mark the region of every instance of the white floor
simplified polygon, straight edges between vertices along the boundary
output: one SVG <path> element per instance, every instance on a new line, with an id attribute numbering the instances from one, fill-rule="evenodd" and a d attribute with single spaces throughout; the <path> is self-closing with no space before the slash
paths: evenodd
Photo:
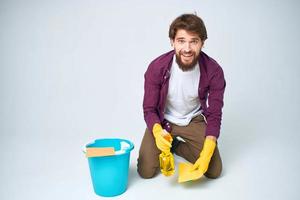
<path id="1" fill-rule="evenodd" d="M 225 132 L 219 142 L 219 146 L 223 161 L 224 169 L 221 177 L 215 180 L 210 180 L 205 178 L 191 183 L 181 184 L 177 184 L 177 172 L 174 176 L 166 178 L 161 174 L 152 179 L 144 179 L 140 178 L 136 171 L 136 161 L 139 144 L 139 138 L 134 139 L 135 147 L 131 154 L 128 188 L 126 192 L 113 199 L 165 199 L 170 198 L 175 200 L 190 199 L 267 199 L 299 199 L 300 195 L 298 190 L 300 177 L 299 168 L 299 156 L 296 155 L 299 151 L 299 146 L 296 140 L 286 139 L 284 136 L 273 139 L 258 136 L 254 131 L 251 137 L 249 131 L 236 136 L 230 135 Z M 81 151 L 81 147 L 70 141 L 60 142 L 51 141 L 41 146 L 36 146 L 30 150 L 25 146 L 26 140 L 24 140 L 24 144 L 12 148 L 6 147 L 7 153 L 2 153 L 1 174 L 2 183 L 0 191 L 1 199 L 9 199 L 13 200 L 22 199 L 42 199 L 46 200 L 55 199 L 99 199 L 103 198 L 94 194 L 90 178 L 87 160 Z M 177 163 L 185 160 L 176 156 L 175 159 Z M 289 135 L 298 134 L 294 132 Z"/>

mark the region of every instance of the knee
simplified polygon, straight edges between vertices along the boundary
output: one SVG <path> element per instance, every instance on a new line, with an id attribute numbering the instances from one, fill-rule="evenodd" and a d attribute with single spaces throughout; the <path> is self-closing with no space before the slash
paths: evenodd
<path id="1" fill-rule="evenodd" d="M 152 178 L 157 174 L 156 171 L 157 170 L 150 170 L 146 171 L 148 170 L 143 170 L 140 168 L 137 169 L 139 175 L 140 175 L 141 178 L 148 179 Z"/>
<path id="2" fill-rule="evenodd" d="M 140 176 L 141 177 L 145 179 L 149 179 L 154 177 L 157 173 L 158 171 L 158 167 L 155 167 L 148 164 L 148 166 L 146 163 L 142 162 L 140 158 L 138 160 L 137 167 L 137 171 Z"/>
<path id="3" fill-rule="evenodd" d="M 219 178 L 222 172 L 222 164 L 217 165 L 219 166 L 214 167 L 214 169 L 212 170 L 208 170 L 205 174 L 206 177 L 210 179 L 215 179 Z"/>
<path id="4" fill-rule="evenodd" d="M 216 179 L 220 177 L 221 173 L 222 172 L 217 172 L 219 173 L 205 173 L 205 176 L 210 179 Z"/>

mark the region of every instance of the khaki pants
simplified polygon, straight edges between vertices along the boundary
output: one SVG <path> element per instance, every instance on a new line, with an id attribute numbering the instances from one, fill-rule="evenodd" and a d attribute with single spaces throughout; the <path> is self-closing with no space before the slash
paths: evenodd
<path id="1" fill-rule="evenodd" d="M 174 124 L 170 123 L 172 128 L 171 134 L 173 138 L 179 136 L 187 142 L 180 142 L 178 146 L 175 148 L 174 153 L 184 158 L 189 162 L 193 163 L 197 160 L 202 149 L 205 137 L 205 131 L 206 125 L 203 117 L 201 115 L 192 119 L 192 121 L 186 126 L 178 126 Z M 142 178 L 151 178 L 156 175 L 159 171 L 159 155 L 161 152 L 156 146 L 154 137 L 151 131 L 146 129 L 141 145 L 139 152 L 139 156 L 137 165 L 137 169 L 139 174 Z M 212 157 L 207 171 L 204 175 L 209 178 L 216 178 L 220 176 L 222 169 L 222 163 L 218 148 L 217 146 Z"/>

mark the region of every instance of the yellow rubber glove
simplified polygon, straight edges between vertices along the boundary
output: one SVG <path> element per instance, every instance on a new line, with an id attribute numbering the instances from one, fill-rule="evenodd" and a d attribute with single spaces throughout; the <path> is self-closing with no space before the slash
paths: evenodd
<path id="1" fill-rule="evenodd" d="M 168 132 L 161 128 L 163 127 L 158 123 L 155 123 L 152 130 L 153 134 L 155 138 L 156 145 L 160 151 L 161 150 L 163 152 L 169 152 L 171 147 L 172 141 L 173 141 L 172 136 Z"/>
<path id="2" fill-rule="evenodd" d="M 204 144 L 202 150 L 198 159 L 191 168 L 191 171 L 196 170 L 197 170 L 204 174 L 207 170 L 212 156 L 214 152 L 216 145 L 216 141 L 212 140 L 214 139 L 206 138 L 204 142 Z"/>

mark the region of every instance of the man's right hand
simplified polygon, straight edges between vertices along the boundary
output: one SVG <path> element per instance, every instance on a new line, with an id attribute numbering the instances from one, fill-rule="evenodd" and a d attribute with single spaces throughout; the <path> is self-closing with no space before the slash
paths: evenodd
<path id="1" fill-rule="evenodd" d="M 171 135 L 166 130 L 162 129 L 162 127 L 159 123 L 155 123 L 152 130 L 153 134 L 154 135 L 157 148 L 163 152 L 169 152 L 170 150 L 173 139 Z"/>

